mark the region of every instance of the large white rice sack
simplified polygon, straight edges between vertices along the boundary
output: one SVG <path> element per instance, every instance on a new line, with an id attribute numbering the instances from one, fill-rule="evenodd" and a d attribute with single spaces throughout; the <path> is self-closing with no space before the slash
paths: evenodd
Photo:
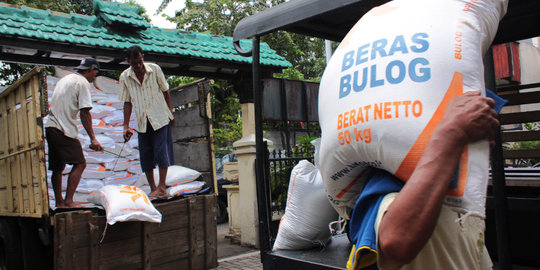
<path id="1" fill-rule="evenodd" d="M 111 129 L 111 125 L 100 119 L 94 119 L 93 117 L 92 122 L 92 127 L 95 135 L 96 134 L 102 134 L 106 132 L 110 127 Z M 78 123 L 77 126 L 79 130 L 79 132 L 85 135 L 87 135 L 87 133 L 84 127 L 80 121 L 80 119 L 78 119 Z"/>
<path id="2" fill-rule="evenodd" d="M 108 94 L 118 94 L 120 90 L 119 82 L 113 79 L 106 77 L 102 76 L 98 76 L 94 82 L 95 86 L 102 91 Z"/>
<path id="3" fill-rule="evenodd" d="M 125 171 L 121 172 L 115 172 L 115 174 L 106 178 L 103 180 L 106 186 L 107 185 L 134 185 L 137 181 L 139 177 L 138 175 Z"/>
<path id="4" fill-rule="evenodd" d="M 90 111 L 92 118 L 99 119 L 101 119 L 112 114 L 112 112 L 116 110 L 114 107 L 96 104 L 97 103 L 93 103 L 93 106 L 91 110 Z"/>
<path id="5" fill-rule="evenodd" d="M 106 170 L 106 166 L 101 164 L 87 164 L 85 169 L 82 174 L 82 178 L 91 179 L 103 179 L 112 176 L 115 172 Z"/>
<path id="6" fill-rule="evenodd" d="M 140 163 L 139 161 L 131 160 L 124 158 L 118 158 L 111 162 L 106 164 L 106 169 L 108 170 L 112 170 L 116 172 L 119 171 L 124 171 L 128 170 L 131 166 L 136 165 L 140 165 Z"/>
<path id="7" fill-rule="evenodd" d="M 111 138 L 108 137 L 103 134 L 95 134 L 95 136 L 98 141 L 102 146 L 102 147 L 111 148 L 115 148 L 115 141 Z M 83 149 L 87 150 L 91 149 L 89 147 L 91 141 L 90 140 L 89 136 L 85 134 L 79 133 L 77 136 L 83 148 Z"/>
<path id="8" fill-rule="evenodd" d="M 375 8 L 364 15 L 343 40 L 330 61 L 321 80 L 319 99 L 319 116 L 322 132 L 320 169 L 331 201 L 341 216 L 348 218 L 365 180 L 362 176 L 367 166 L 385 169 L 405 181 L 410 177 L 435 127 L 442 117 L 450 100 L 466 91 L 480 90 L 485 97 L 483 64 L 482 58 L 494 38 L 500 20 L 506 12 L 507 0 L 395 0 Z M 445 203 L 483 216 L 488 174 L 488 141 L 482 141 L 467 146 Z"/>
<path id="9" fill-rule="evenodd" d="M 167 194 L 171 197 L 192 194 L 196 193 L 202 189 L 206 182 L 202 181 L 193 181 L 191 182 L 185 183 L 174 186 L 167 188 Z"/>
<path id="10" fill-rule="evenodd" d="M 116 160 L 118 158 L 112 154 L 106 152 L 100 151 L 84 151 L 85 158 L 87 163 L 96 164 L 108 164 Z"/>
<path id="11" fill-rule="evenodd" d="M 161 223 L 162 215 L 152 204 L 145 193 L 139 188 L 132 186 L 126 186 L 106 185 L 98 191 L 94 192 L 88 197 L 88 201 L 97 204 L 102 205 L 106 211 L 107 222 L 110 226 L 117 222 L 134 221 L 145 221 L 157 223 Z"/>
<path id="12" fill-rule="evenodd" d="M 318 169 L 311 163 L 306 160 L 302 160 L 292 170 L 289 183 L 285 213 L 280 222 L 277 236 L 272 250 L 285 249 L 304 249 L 311 248 L 326 244 L 329 240 L 331 236 L 329 228 L 329 223 L 338 219 L 338 215 L 326 198 L 326 194 L 321 176 Z"/>
<path id="13" fill-rule="evenodd" d="M 111 127 L 109 128 L 104 132 L 106 136 L 107 136 L 112 139 L 117 143 L 124 143 L 124 137 L 123 126 L 119 126 L 117 127 Z"/>
<path id="14" fill-rule="evenodd" d="M 88 194 L 94 191 L 98 190 L 104 186 L 104 184 L 102 180 L 94 179 L 86 179 L 82 178 L 80 181 L 79 186 L 78 184 L 76 192 L 84 193 Z"/>
<path id="15" fill-rule="evenodd" d="M 120 101 L 117 94 L 104 94 L 104 95 L 97 99 L 96 102 L 101 105 L 109 106 L 113 107 L 118 110 L 122 110 L 124 105 L 124 101 Z"/>
<path id="16" fill-rule="evenodd" d="M 69 173 L 65 174 L 63 172 L 62 176 L 61 185 L 62 183 L 61 189 L 62 191 L 66 191 L 68 183 L 68 181 Z M 48 170 L 47 173 L 47 183 L 49 188 L 51 189 L 53 188 L 52 179 L 52 171 Z"/>
<path id="17" fill-rule="evenodd" d="M 178 165 L 173 165 L 168 168 L 166 179 L 166 186 L 175 186 L 181 184 L 190 182 L 195 180 L 202 174 L 195 170 L 185 167 Z M 142 173 L 135 186 L 140 186 L 148 184 L 148 181 L 144 173 Z M 155 184 L 158 185 L 159 183 L 159 169 L 156 167 L 153 171 Z"/>

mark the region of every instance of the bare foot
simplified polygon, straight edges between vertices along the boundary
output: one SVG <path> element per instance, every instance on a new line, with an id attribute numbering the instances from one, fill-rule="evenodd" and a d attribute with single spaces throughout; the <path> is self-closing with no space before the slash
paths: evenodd
<path id="1" fill-rule="evenodd" d="M 167 197 L 167 193 L 159 190 L 155 190 L 153 191 L 148 195 L 151 196 L 161 198 L 165 198 Z"/>
<path id="2" fill-rule="evenodd" d="M 56 207 L 59 208 L 83 208 L 85 207 L 81 205 L 73 202 L 72 203 L 68 203 L 64 202 L 63 204 L 57 204 Z"/>

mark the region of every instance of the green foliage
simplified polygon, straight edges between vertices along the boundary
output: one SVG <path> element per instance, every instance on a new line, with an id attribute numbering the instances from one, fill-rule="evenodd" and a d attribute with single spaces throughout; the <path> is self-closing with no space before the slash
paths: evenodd
<path id="1" fill-rule="evenodd" d="M 134 0 L 127 0 L 125 3 L 125 4 L 135 6 L 139 8 L 139 15 L 143 17 L 147 22 L 151 22 L 151 20 L 149 16 L 148 17 L 147 12 L 145 8 Z"/>
<path id="2" fill-rule="evenodd" d="M 516 142 L 512 144 L 505 143 L 503 146 L 505 149 L 514 150 L 528 150 L 533 149 L 540 150 L 540 141 L 524 141 Z M 520 159 L 513 162 L 518 166 L 528 167 L 540 163 L 539 159 L 530 158 L 528 159 Z M 523 125 L 526 130 L 531 131 L 536 131 L 540 130 L 540 122 L 533 122 L 529 123 L 524 123 Z"/>
<path id="3" fill-rule="evenodd" d="M 22 76 L 26 73 L 32 70 L 36 66 L 26 64 L 22 64 L 8 63 L 0 62 L 0 86 L 11 85 Z M 42 66 L 39 67 L 47 73 L 47 74 L 52 75 L 54 71 L 52 67 Z"/>
<path id="4" fill-rule="evenodd" d="M 177 24 L 177 28 L 197 32 L 205 32 L 218 35 L 232 36 L 235 27 L 241 19 L 283 2 L 284 0 L 261 1 L 243 0 L 206 0 L 200 1 L 186 0 L 186 7 L 176 12 L 174 17 L 167 17 L 168 20 Z M 281 31 L 263 36 L 262 41 L 267 43 L 272 49 L 292 63 L 294 68 L 285 70 L 277 77 L 290 79 L 319 81 L 325 68 L 324 41 L 320 39 L 292 33 Z M 161 5 L 166 5 L 169 0 L 163 0 Z"/>
<path id="5" fill-rule="evenodd" d="M 169 85 L 169 89 L 172 89 L 177 87 L 183 85 L 190 83 L 199 79 L 200 78 L 181 76 L 168 76 L 167 79 L 167 81 Z"/>
<path id="6" fill-rule="evenodd" d="M 273 76 L 274 78 L 278 78 L 296 80 L 304 80 L 304 74 L 301 73 L 298 69 L 294 68 L 290 67 L 292 68 L 283 69 L 281 73 L 274 73 Z"/>
<path id="7" fill-rule="evenodd" d="M 228 82 L 219 80 L 212 85 L 212 97 L 213 131 L 215 148 L 216 154 L 228 154 L 232 152 L 232 144 L 242 138 L 242 128 L 241 107 L 238 96 L 233 90 L 233 86 Z"/>
<path id="8" fill-rule="evenodd" d="M 315 148 L 314 147 L 310 142 L 314 140 L 318 138 L 317 137 L 313 137 L 309 135 L 305 135 L 307 136 L 299 136 L 297 142 L 297 147 L 294 149 L 298 152 L 298 156 L 305 157 L 312 157 L 314 153 Z"/>

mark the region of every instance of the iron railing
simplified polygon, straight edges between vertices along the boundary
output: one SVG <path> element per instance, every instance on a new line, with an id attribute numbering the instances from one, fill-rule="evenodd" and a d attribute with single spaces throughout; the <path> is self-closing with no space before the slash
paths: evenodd
<path id="1" fill-rule="evenodd" d="M 303 147 L 296 147 L 289 151 L 282 149 L 267 150 L 267 162 L 266 167 L 269 174 L 268 184 L 270 188 L 270 209 L 273 214 L 281 213 L 285 210 L 289 181 L 292 169 L 302 160 L 307 160 L 313 163 L 313 153 L 312 149 Z"/>

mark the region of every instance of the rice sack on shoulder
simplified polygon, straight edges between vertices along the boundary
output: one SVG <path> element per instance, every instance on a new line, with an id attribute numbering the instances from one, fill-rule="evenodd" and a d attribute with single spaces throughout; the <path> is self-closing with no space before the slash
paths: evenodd
<path id="1" fill-rule="evenodd" d="M 321 80 L 319 96 L 319 116 L 322 132 L 320 168 L 330 201 L 341 216 L 348 218 L 365 180 L 369 175 L 369 166 L 386 170 L 401 179 L 407 181 L 415 167 L 435 127 L 442 117 L 450 100 L 468 91 L 480 90 L 485 97 L 483 62 L 482 58 L 494 38 L 500 20 L 506 12 L 507 0 L 395 0 L 373 9 L 361 18 L 340 44 L 328 65 Z M 489 164 L 488 141 L 482 141 L 467 145 L 445 201 L 447 205 L 463 209 L 483 216 Z"/>

